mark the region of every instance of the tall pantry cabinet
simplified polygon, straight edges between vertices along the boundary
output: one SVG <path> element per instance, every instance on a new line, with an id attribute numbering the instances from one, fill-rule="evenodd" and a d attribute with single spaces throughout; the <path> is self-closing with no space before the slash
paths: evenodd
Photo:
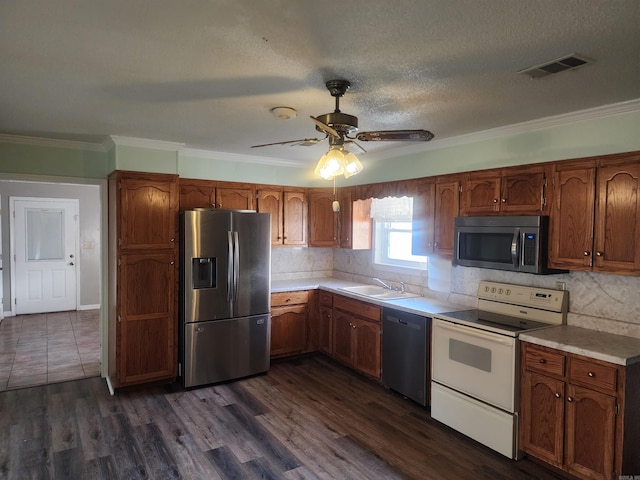
<path id="1" fill-rule="evenodd" d="M 176 298 L 177 292 L 177 217 L 179 201 L 177 175 L 115 171 L 109 177 L 109 353 L 109 378 L 115 388 L 162 380 L 172 380 L 176 375 L 177 343 Z"/>

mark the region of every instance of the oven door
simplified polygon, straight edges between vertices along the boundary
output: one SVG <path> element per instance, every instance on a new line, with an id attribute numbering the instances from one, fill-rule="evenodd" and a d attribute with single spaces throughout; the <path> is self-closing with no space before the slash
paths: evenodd
<path id="1" fill-rule="evenodd" d="M 434 318 L 432 326 L 432 380 L 443 385 L 509 412 L 515 412 L 516 345 L 515 338 L 449 322 L 445 320 Z"/>

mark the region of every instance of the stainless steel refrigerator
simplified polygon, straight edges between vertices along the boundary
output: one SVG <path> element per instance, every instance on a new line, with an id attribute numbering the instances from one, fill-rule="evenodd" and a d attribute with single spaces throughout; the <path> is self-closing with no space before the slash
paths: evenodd
<path id="1" fill-rule="evenodd" d="M 271 265 L 270 214 L 236 210 L 197 209 L 180 212 L 180 253 L 179 340 L 179 375 L 185 388 L 230 380 L 264 372 L 269 369 L 270 329 L 270 271 Z"/>

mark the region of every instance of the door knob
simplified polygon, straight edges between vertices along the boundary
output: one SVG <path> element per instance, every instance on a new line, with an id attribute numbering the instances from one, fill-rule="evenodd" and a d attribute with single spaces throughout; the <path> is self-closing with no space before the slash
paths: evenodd
<path id="1" fill-rule="evenodd" d="M 75 263 L 71 262 L 70 261 L 69 266 L 73 266 L 74 264 Z"/>

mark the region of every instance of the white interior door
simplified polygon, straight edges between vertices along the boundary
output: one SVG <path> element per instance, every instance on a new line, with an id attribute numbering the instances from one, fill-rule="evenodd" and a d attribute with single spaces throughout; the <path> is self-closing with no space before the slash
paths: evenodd
<path id="1" fill-rule="evenodd" d="M 10 197 L 13 215 L 12 221 L 13 259 L 15 286 L 13 294 L 15 300 L 16 314 L 23 314 L 75 310 L 77 306 L 77 286 L 76 281 L 78 230 L 78 214 L 79 202 L 75 199 L 47 199 Z"/>

